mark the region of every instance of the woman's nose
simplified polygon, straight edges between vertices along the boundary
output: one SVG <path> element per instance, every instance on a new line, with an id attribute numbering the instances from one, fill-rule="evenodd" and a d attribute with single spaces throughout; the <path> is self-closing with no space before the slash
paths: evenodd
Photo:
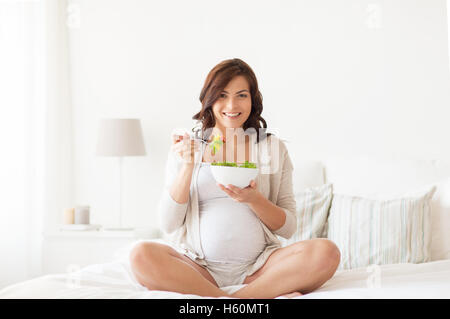
<path id="1" fill-rule="evenodd" d="M 226 105 L 226 109 L 227 111 L 224 112 L 230 111 L 231 113 L 234 109 L 235 104 L 236 105 L 235 101 L 231 98 L 227 100 Z"/>

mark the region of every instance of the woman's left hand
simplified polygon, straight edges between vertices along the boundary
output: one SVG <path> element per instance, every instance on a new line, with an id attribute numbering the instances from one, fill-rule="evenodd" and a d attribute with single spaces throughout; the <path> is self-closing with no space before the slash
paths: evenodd
<path id="1" fill-rule="evenodd" d="M 256 184 L 257 183 L 253 180 L 252 179 L 248 187 L 242 188 L 229 184 L 228 184 L 226 188 L 225 186 L 219 183 L 216 184 L 226 193 L 237 202 L 246 203 L 251 203 L 258 199 L 261 193 L 257 190 Z"/>

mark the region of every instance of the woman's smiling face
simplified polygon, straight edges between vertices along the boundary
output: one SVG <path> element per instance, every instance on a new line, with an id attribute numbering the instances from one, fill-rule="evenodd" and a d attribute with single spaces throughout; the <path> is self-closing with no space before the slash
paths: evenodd
<path id="1" fill-rule="evenodd" d="M 252 106 L 252 100 L 250 95 L 249 84 L 244 76 L 236 76 L 230 81 L 221 93 L 219 97 L 212 107 L 213 112 L 216 122 L 215 127 L 220 129 L 224 135 L 226 133 L 226 128 L 241 128 L 250 115 Z"/>

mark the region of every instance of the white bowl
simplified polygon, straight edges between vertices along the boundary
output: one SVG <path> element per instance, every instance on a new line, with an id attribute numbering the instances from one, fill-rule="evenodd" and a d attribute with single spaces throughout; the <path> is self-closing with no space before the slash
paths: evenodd
<path id="1" fill-rule="evenodd" d="M 210 165 L 212 174 L 217 182 L 225 186 L 229 184 L 242 188 L 249 186 L 250 182 L 256 178 L 258 174 L 258 168 L 247 168 L 227 166 Z"/>

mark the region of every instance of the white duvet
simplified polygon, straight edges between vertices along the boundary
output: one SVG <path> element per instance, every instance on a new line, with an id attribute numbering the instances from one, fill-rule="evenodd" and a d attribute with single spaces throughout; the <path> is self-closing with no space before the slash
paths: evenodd
<path id="1" fill-rule="evenodd" d="M 376 266 L 372 268 L 363 268 L 339 271 L 319 289 L 313 292 L 296 298 L 301 299 L 328 298 L 450 298 L 450 259 L 419 264 L 399 264 Z M 125 258 L 113 262 L 88 266 L 76 272 L 65 274 L 55 274 L 47 275 L 12 285 L 0 290 L 0 298 L 137 298 L 141 299 L 156 298 L 205 298 L 200 296 L 191 294 L 183 294 L 165 291 L 150 291 L 136 282 L 130 270 L 129 264 Z M 232 286 L 222 288 L 230 293 L 243 286 Z"/>

